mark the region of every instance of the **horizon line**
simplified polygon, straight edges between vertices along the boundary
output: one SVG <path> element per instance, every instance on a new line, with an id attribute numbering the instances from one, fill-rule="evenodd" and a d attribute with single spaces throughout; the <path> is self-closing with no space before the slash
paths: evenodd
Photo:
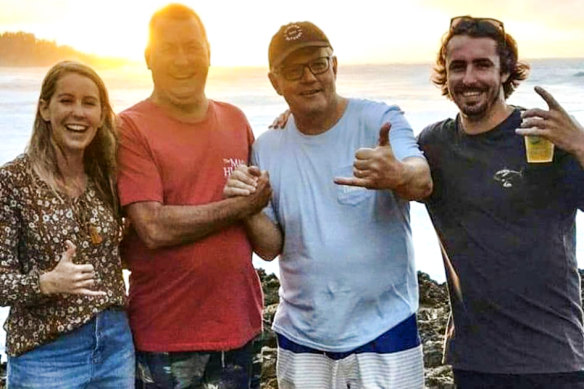
<path id="1" fill-rule="evenodd" d="M 131 66 L 144 66 L 145 62 L 138 60 L 119 57 L 104 57 L 96 56 L 98 60 L 103 60 L 104 63 L 90 65 L 94 68 L 101 69 L 121 68 Z M 426 66 L 432 66 L 436 63 L 433 61 L 389 61 L 387 62 L 350 62 L 344 63 L 340 62 L 339 66 L 345 67 L 350 66 Z M 251 64 L 235 65 L 215 65 L 211 64 L 209 69 L 215 69 L 219 70 L 226 69 L 269 69 L 268 65 L 255 65 Z M 584 61 L 584 56 L 578 57 L 566 56 L 568 57 L 544 57 L 520 58 L 519 60 L 523 62 L 540 61 L 569 60 L 575 61 L 580 60 Z M 27 65 L 13 66 L 0 64 L 0 68 L 49 68 L 53 65 Z M 111 62 L 117 62 L 110 65 L 106 62 Z M 61 60 L 67 60 L 65 57 Z"/>

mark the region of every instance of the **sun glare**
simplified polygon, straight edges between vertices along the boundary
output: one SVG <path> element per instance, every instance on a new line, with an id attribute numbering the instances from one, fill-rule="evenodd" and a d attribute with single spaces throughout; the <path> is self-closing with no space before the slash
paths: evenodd
<path id="1" fill-rule="evenodd" d="M 100 5 L 90 5 L 85 1 L 72 2 L 68 10 L 69 17 L 61 23 L 55 23 L 55 34 L 59 36 L 58 41 L 74 47 L 80 51 L 103 56 L 120 57 L 135 60 L 142 60 L 147 38 L 148 24 L 151 14 L 158 8 L 156 3 L 164 4 L 164 1 L 143 1 L 138 3 L 119 1 L 114 4 L 110 1 L 95 2 Z M 91 19 L 71 17 L 76 14 L 89 14 Z"/>
<path id="2" fill-rule="evenodd" d="M 559 56 L 584 56 L 584 46 L 578 43 L 584 39 L 584 28 L 569 15 L 558 15 L 552 20 L 566 20 L 564 24 L 552 23 L 542 10 L 528 8 L 522 13 L 515 12 L 526 0 L 505 0 L 504 7 L 495 7 L 491 14 L 482 6 L 464 1 L 428 0 L 361 0 L 356 8 L 355 4 L 328 0 L 296 0 L 293 7 L 274 0 L 216 0 L 210 1 L 178 0 L 198 12 L 206 26 L 211 46 L 211 63 L 216 66 L 267 66 L 267 48 L 271 37 L 282 24 L 293 21 L 309 20 L 320 26 L 329 36 L 341 63 L 420 62 L 431 62 L 434 58 L 442 36 L 447 29 L 450 17 L 461 14 L 500 17 L 519 43 L 522 56 L 529 58 Z M 121 57 L 142 62 L 147 38 L 148 22 L 153 12 L 174 0 L 144 0 L 137 2 L 114 0 L 89 1 L 85 0 L 0 0 L 0 31 L 21 31 L 33 33 L 40 39 L 54 40 L 58 44 L 71 46 L 79 51 L 100 56 Z M 502 5 L 504 0 L 492 0 Z"/>

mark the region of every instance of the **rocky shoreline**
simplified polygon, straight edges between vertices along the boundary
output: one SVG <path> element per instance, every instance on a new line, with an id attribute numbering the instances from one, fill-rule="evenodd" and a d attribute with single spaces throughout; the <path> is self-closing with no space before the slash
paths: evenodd
<path id="1" fill-rule="evenodd" d="M 440 284 L 430 278 L 426 273 L 418 272 L 420 306 L 417 316 L 419 329 L 424 351 L 425 383 L 426 389 L 455 389 L 450 366 L 442 364 L 442 358 L 444 337 L 450 309 L 447 288 L 445 283 Z M 261 389 L 277 389 L 276 370 L 276 341 L 275 334 L 270 329 L 279 299 L 278 294 L 279 282 L 274 274 L 267 275 L 263 270 L 258 270 L 264 292 L 265 303 L 264 318 L 264 331 L 262 335 L 263 344 L 258 351 L 258 357 L 262 364 Z M 581 282 L 584 278 L 584 270 L 580 270 Z M 584 301 L 584 282 L 582 296 Z"/>
<path id="2" fill-rule="evenodd" d="M 447 291 L 445 283 L 439 284 L 430 278 L 426 273 L 418 272 L 418 278 L 420 289 L 420 308 L 417 316 L 419 329 L 424 351 L 424 359 L 426 388 L 437 389 L 454 389 L 451 368 L 442 364 L 442 350 L 446 326 L 450 310 Z M 277 389 L 276 370 L 276 338 L 271 328 L 272 323 L 279 299 L 278 295 L 279 281 L 274 274 L 267 274 L 260 268 L 258 272 L 262 284 L 265 305 L 264 314 L 264 331 L 262 335 L 262 345 L 258 357 L 262 362 L 261 389 Z"/>
<path id="3" fill-rule="evenodd" d="M 425 382 L 427 389 L 455 389 L 452 377 L 452 372 L 449 366 L 442 364 L 442 351 L 446 326 L 450 310 L 448 300 L 447 288 L 445 283 L 440 284 L 431 279 L 428 275 L 422 272 L 418 272 L 418 278 L 420 290 L 420 308 L 417 315 L 420 334 L 424 350 Z M 277 389 L 276 370 L 276 338 L 271 328 L 272 323 L 279 299 L 278 292 L 279 282 L 275 274 L 266 274 L 263 269 L 257 269 L 262 284 L 265 305 L 264 314 L 264 331 L 257 344 L 256 367 L 262 366 L 260 389 Z M 0 366 L 0 389 L 3 389 L 6 373 L 6 366 L 3 362 Z M 581 282 L 584 278 L 584 270 L 580 270 Z M 584 284 L 582 298 L 584 299 Z"/>

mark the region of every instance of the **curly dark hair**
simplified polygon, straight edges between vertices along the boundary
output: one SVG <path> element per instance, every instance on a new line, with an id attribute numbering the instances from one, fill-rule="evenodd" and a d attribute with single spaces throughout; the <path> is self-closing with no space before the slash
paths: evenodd
<path id="1" fill-rule="evenodd" d="M 442 94 L 451 98 L 447 84 L 447 72 L 446 63 L 447 45 L 454 36 L 459 35 L 466 35 L 473 38 L 478 38 L 485 37 L 493 39 L 496 43 L 501 66 L 501 74 L 508 73 L 509 77 L 503 84 L 505 99 L 509 97 L 522 81 L 528 77 L 530 68 L 528 64 L 518 61 L 518 51 L 517 44 L 513 37 L 491 23 L 469 17 L 468 19 L 457 24 L 448 31 L 442 39 L 442 43 L 437 58 L 436 63 L 433 68 L 433 73 L 431 79 L 434 84 L 441 88 Z"/>

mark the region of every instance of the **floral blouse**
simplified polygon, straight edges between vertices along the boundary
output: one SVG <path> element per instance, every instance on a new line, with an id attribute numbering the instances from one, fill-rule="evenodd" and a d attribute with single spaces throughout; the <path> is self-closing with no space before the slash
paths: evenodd
<path id="1" fill-rule="evenodd" d="M 58 195 L 34 173 L 30 173 L 30 163 L 26 155 L 22 155 L 0 168 L 0 305 L 12 307 L 4 327 L 7 333 L 7 354 L 17 356 L 38 346 L 52 341 L 60 335 L 83 325 L 101 311 L 109 307 L 124 307 L 126 300 L 122 269 L 118 248 L 120 237 L 120 225 L 109 208 L 97 197 L 94 184 L 90 179 L 84 193 L 74 200 L 63 194 Z M 94 289 L 106 292 L 104 296 L 91 296 L 68 294 L 42 295 L 39 285 L 39 275 L 54 269 L 66 247 L 65 240 L 73 242 L 77 247 L 74 263 L 83 264 L 92 264 L 96 273 Z"/>

